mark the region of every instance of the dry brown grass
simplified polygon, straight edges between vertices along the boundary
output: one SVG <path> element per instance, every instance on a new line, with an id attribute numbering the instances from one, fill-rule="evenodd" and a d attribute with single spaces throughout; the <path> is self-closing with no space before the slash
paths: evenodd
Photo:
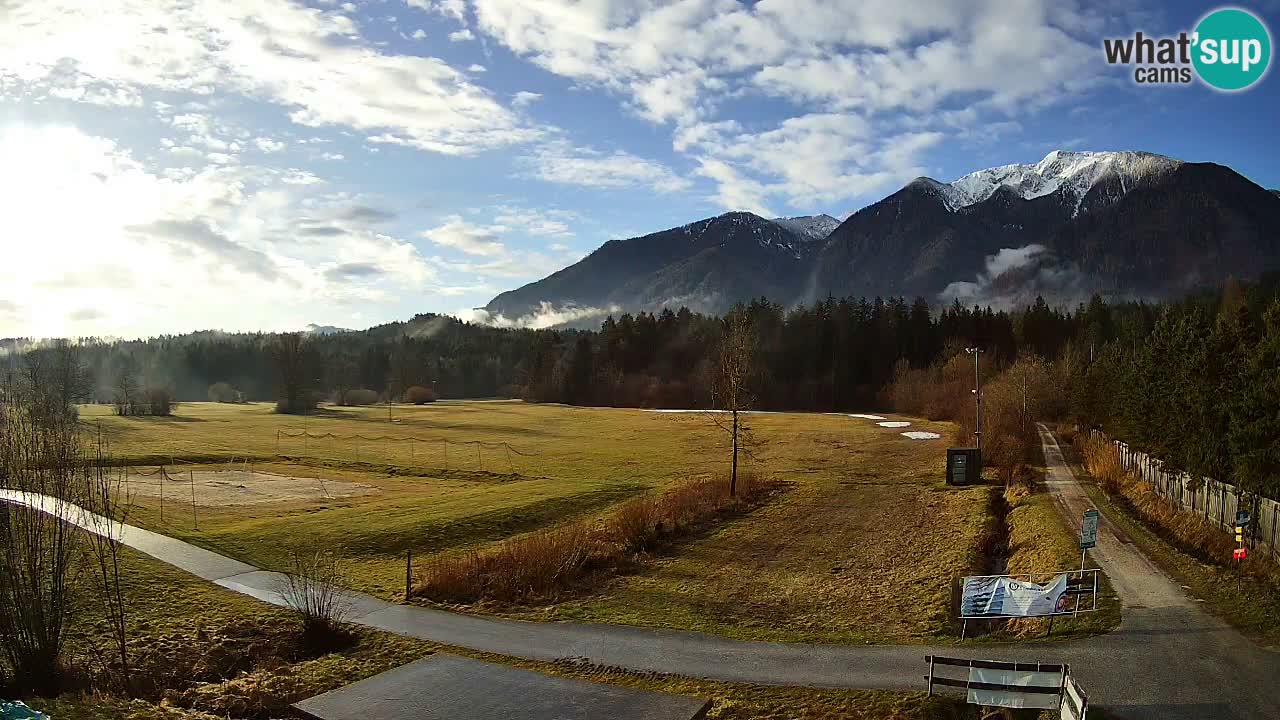
<path id="1" fill-rule="evenodd" d="M 1224 558 L 1230 558 L 1235 544 L 1229 536 L 1199 514 L 1184 511 L 1160 495 L 1152 485 L 1124 469 L 1117 448 L 1109 441 L 1082 435 L 1076 438 L 1076 446 L 1086 468 L 1106 495 L 1120 500 L 1144 521 L 1180 549 L 1205 562 L 1221 565 Z"/>
<path id="2" fill-rule="evenodd" d="M 727 479 L 695 479 L 659 495 L 638 498 L 623 504 L 602 521 L 581 520 L 511 538 L 484 549 L 434 556 L 419 576 L 413 594 L 438 602 L 467 603 L 481 601 L 511 602 L 549 597 L 579 585 L 594 573 L 616 570 L 634 559 L 636 554 L 649 550 L 717 517 L 723 513 L 742 509 L 759 498 L 771 484 L 763 482 L 750 473 L 739 473 L 737 497 L 729 497 Z"/>

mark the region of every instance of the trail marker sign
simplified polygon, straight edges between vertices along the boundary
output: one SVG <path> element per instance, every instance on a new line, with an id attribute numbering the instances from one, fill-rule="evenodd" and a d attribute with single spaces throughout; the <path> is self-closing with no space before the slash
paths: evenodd
<path id="1" fill-rule="evenodd" d="M 1239 510 L 1236 515 L 1236 526 L 1239 528 L 1245 528 L 1250 524 L 1251 518 L 1251 513 L 1247 510 Z"/>
<path id="2" fill-rule="evenodd" d="M 1085 550 L 1096 547 L 1098 526 L 1100 515 L 1098 510 L 1086 510 L 1083 516 L 1080 541 L 1080 549 Z"/>
<path id="3" fill-rule="evenodd" d="M 1233 554 L 1233 559 L 1239 561 L 1247 558 L 1247 548 L 1242 547 L 1234 549 Z"/>

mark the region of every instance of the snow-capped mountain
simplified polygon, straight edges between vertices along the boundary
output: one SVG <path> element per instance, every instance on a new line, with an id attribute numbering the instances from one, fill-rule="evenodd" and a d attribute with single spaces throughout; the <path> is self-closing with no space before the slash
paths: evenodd
<path id="1" fill-rule="evenodd" d="M 817 240 L 822 240 L 829 236 L 839 225 L 840 221 L 830 215 L 820 214 L 821 215 L 773 218 L 772 221 L 790 230 L 798 235 L 803 239 L 810 242 Z"/>
<path id="2" fill-rule="evenodd" d="M 1110 194 L 1112 201 L 1141 185 L 1168 174 L 1182 165 L 1182 161 L 1151 153 L 1130 151 L 1106 152 L 1087 152 L 1053 151 L 1036 164 L 1013 164 L 976 171 L 949 183 L 936 185 L 945 203 L 954 211 L 987 200 L 1000 187 L 1010 188 L 1016 195 L 1028 200 L 1060 192 L 1069 200 L 1074 200 L 1073 214 L 1078 211 L 1090 191 L 1105 180 L 1116 186 Z"/>
<path id="3" fill-rule="evenodd" d="M 584 259 L 544 279 L 494 297 L 485 309 L 514 318 L 548 308 L 619 308 L 625 311 L 687 308 L 718 314 L 735 303 L 762 297 L 786 306 L 834 297 L 922 297 L 934 304 L 953 301 L 1015 308 L 1041 295 L 1054 304 L 1072 306 L 1096 293 L 1109 297 L 1167 298 L 1221 283 L 1230 275 L 1242 280 L 1280 269 L 1280 197 L 1225 167 L 1210 163 L 1189 163 L 1146 152 L 1058 152 L 1032 164 L 1016 164 L 976 171 L 948 184 L 922 177 L 839 223 L 829 216 L 766 219 L 749 213 L 733 212 L 629 240 L 611 240 Z"/>

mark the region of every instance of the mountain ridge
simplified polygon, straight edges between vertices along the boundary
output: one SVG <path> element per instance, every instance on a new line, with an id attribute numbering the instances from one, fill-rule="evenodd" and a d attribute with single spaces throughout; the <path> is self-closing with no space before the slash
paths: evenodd
<path id="1" fill-rule="evenodd" d="M 922 176 L 839 222 L 827 215 L 768 219 L 740 210 L 627 240 L 610 240 L 586 258 L 539 281 L 497 295 L 484 310 L 513 318 L 557 307 L 591 308 L 584 323 L 614 310 L 653 310 L 684 305 L 701 312 L 718 313 L 737 302 L 763 296 L 785 305 L 814 302 L 827 295 L 924 297 L 931 302 L 959 301 L 1007 306 L 1031 301 L 1038 294 L 1060 304 L 1074 304 L 1091 296 L 1163 298 L 1235 275 L 1241 279 L 1280 268 L 1280 191 L 1263 189 L 1227 167 L 1211 163 L 1191 163 L 1145 151 L 1053 151 L 1036 163 L 1005 165 L 969 173 L 947 184 Z"/>

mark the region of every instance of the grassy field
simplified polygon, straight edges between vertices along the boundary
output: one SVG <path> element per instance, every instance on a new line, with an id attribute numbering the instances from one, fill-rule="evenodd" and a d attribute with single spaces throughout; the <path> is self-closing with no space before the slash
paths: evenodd
<path id="1" fill-rule="evenodd" d="M 778 499 L 746 517 L 716 529 L 634 575 L 617 578 L 599 594 L 553 607 L 527 610 L 522 617 L 583 620 L 693 629 L 741 638 L 838 643 L 879 643 L 929 639 L 953 633 L 949 619 L 951 578 L 977 565 L 979 538 L 988 523 L 988 488 L 947 489 L 941 484 L 944 456 L 941 442 L 912 441 L 869 422 L 768 416 L 754 421 L 758 432 L 770 439 L 761 463 L 793 486 Z M 685 419 L 678 422 L 687 427 L 697 420 Z"/>
<path id="2" fill-rule="evenodd" d="M 153 465 L 173 456 L 177 470 L 163 523 L 155 495 L 136 494 L 131 520 L 263 567 L 281 569 L 290 546 L 331 547 L 352 561 L 354 585 L 389 599 L 402 593 L 406 550 L 417 556 L 474 547 L 576 517 L 599 517 L 627 497 L 692 477 L 721 473 L 727 468 L 726 436 L 702 415 L 479 402 L 393 408 L 394 423 L 386 422 L 386 407 L 329 409 L 305 421 L 309 432 L 338 438 L 284 438 L 275 456 L 276 430 L 301 430 L 303 420 L 275 415 L 269 405 L 181 404 L 172 419 L 117 418 L 100 408 L 85 408 L 83 419 L 99 424 L 117 458 Z M 783 482 L 787 489 L 765 506 L 693 537 L 591 593 L 536 607 L 474 607 L 469 609 L 540 619 L 577 619 L 704 630 L 742 638 L 827 642 L 892 642 L 933 639 L 955 634 L 948 615 L 953 578 L 980 566 L 979 541 L 990 528 L 990 488 L 948 489 L 943 484 L 945 440 L 911 440 L 899 434 L 905 429 L 951 434 L 950 425 L 913 420 L 910 428 L 882 428 L 872 420 L 833 415 L 764 414 L 750 417 L 757 443 L 750 466 L 758 474 Z M 280 502 L 197 508 L 193 519 L 183 471 L 226 467 L 232 458 L 248 458 L 253 470 L 355 484 L 375 489 L 371 493 L 331 499 L 321 496 Z M 481 446 L 479 461 L 457 449 L 475 441 L 510 444 L 516 454 Z M 383 434 L 416 438 L 416 443 L 363 441 L 356 461 L 356 434 L 369 438 Z M 445 440 L 449 441 L 449 468 L 444 468 Z"/>
<path id="3" fill-rule="evenodd" d="M 332 547 L 349 560 L 355 586 L 391 598 L 403 587 L 403 557 L 483 547 L 509 536 L 577 518 L 601 518 L 626 499 L 692 478 L 724 472 L 726 437 L 702 415 L 496 403 L 458 403 L 392 410 L 399 422 L 387 424 L 385 408 L 331 409 L 306 421 L 308 432 L 339 438 L 285 440 L 276 454 L 276 429 L 301 429 L 300 420 L 277 416 L 265 405 L 182 404 L 173 419 L 117 418 L 87 407 L 81 417 L 101 428 L 119 462 L 134 465 L 130 483 L 159 482 L 161 464 L 172 474 L 161 521 L 158 492 L 135 492 L 131 521 L 265 567 L 281 567 L 291 546 Z M 478 606 L 463 609 L 533 619 L 574 619 L 701 630 L 738 638 L 843 643 L 911 642 L 955 638 L 948 607 L 955 578 L 988 562 L 981 551 L 995 527 L 995 488 L 952 489 L 942 485 L 945 440 L 911 440 L 898 434 L 905 429 L 951 434 L 950 425 L 908 419 L 911 428 L 885 428 L 868 419 L 820 415 L 756 415 L 750 420 L 757 443 L 749 467 L 786 487 L 760 508 L 710 525 L 594 588 L 534 607 Z M 32 702 L 61 720 L 200 720 L 281 717 L 290 703 L 437 651 L 452 652 L 565 676 L 713 699 L 712 718 L 846 718 L 850 720 L 976 718 L 975 709 L 956 700 L 904 693 L 763 687 L 621 671 L 571 663 L 539 663 L 493 656 L 362 630 L 354 647 L 330 655 L 312 656 L 297 647 L 297 621 L 287 612 L 235 594 L 133 553 L 126 566 L 136 673 L 149 687 L 137 701 L 104 696 Z M 1057 570 L 1073 542 L 1042 493 L 1014 499 L 1009 517 L 1013 570 Z M 315 478 L 316 486 L 292 480 L 279 500 L 237 501 L 237 481 L 272 486 L 272 477 Z M 73 646 L 80 657 L 92 656 L 92 614 L 79 614 Z M 1109 613 L 1055 628 L 1055 634 L 1097 632 L 1115 620 Z M 235 457 L 240 475 L 208 475 L 197 486 L 196 518 L 191 515 L 189 471 L 227 470 Z M 352 436 L 412 436 L 416 446 L 364 440 L 357 460 Z M 467 466 L 459 449 L 474 439 L 491 443 Z M 348 496 L 324 497 L 321 484 L 359 489 Z M 505 445 L 517 451 L 505 467 Z M 444 440 L 452 457 L 444 467 Z"/>
<path id="4" fill-rule="evenodd" d="M 141 555 L 129 553 L 123 570 L 131 609 L 129 620 L 135 680 L 149 685 L 138 699 L 107 695 L 27 699 L 30 705 L 58 720 L 215 720 L 289 717 L 291 703 L 436 652 L 449 652 L 553 674 L 656 691 L 688 694 L 714 701 L 709 717 L 735 720 L 775 718 L 858 720 L 943 720 L 978 717 L 971 709 L 954 699 L 928 698 L 919 693 L 783 688 L 703 681 L 673 676 L 629 673 L 578 664 L 532 662 L 468 651 L 371 631 L 360 631 L 355 646 L 341 652 L 313 657 L 297 655 L 290 647 L 297 623 L 288 612 L 226 590 Z M 79 612 L 72 630 L 74 651 L 83 658 L 101 630 L 93 626 L 91 613 Z"/>

